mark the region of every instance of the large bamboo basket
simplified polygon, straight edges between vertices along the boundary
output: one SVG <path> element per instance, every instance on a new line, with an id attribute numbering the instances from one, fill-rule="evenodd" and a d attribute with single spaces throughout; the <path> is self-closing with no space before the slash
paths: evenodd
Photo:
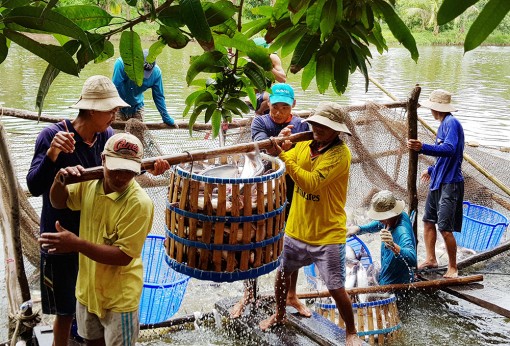
<path id="1" fill-rule="evenodd" d="M 381 299 L 362 303 L 358 302 L 352 304 L 357 331 L 359 336 L 367 341 L 371 345 L 383 345 L 390 340 L 394 333 L 401 328 L 395 294 L 392 294 L 388 297 L 381 297 Z M 338 324 L 340 327 L 345 328 L 345 324 L 342 319 L 338 317 L 336 305 L 326 303 L 316 302 L 315 307 L 319 313 L 333 322 Z"/>
<path id="2" fill-rule="evenodd" d="M 286 200 L 286 191 L 283 162 L 276 158 L 262 154 L 264 160 L 269 161 L 273 168 L 271 173 L 249 178 L 222 178 L 199 175 L 184 169 L 181 165 L 175 166 L 171 174 L 166 217 L 167 254 L 166 261 L 178 272 L 203 280 L 210 280 L 218 282 L 229 282 L 257 277 L 273 270 L 278 266 L 283 243 Z M 227 157 L 217 158 L 215 163 L 222 164 L 228 162 Z"/>

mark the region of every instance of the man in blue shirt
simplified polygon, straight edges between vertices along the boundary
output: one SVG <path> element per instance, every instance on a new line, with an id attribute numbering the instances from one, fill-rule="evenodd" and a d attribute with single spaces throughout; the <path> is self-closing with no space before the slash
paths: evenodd
<path id="1" fill-rule="evenodd" d="M 392 192 L 385 190 L 377 193 L 372 197 L 371 204 L 368 212 L 368 216 L 375 221 L 368 224 L 360 226 L 349 226 L 347 234 L 348 237 L 355 234 L 360 235 L 366 233 L 373 233 L 380 232 L 381 242 L 381 269 L 378 280 L 379 284 L 383 285 L 403 283 L 408 283 L 413 281 L 413 268 L 416 268 L 417 262 L 417 257 L 416 242 L 411 222 L 407 213 L 403 211 L 405 205 L 404 201 L 396 199 Z"/>
<path id="2" fill-rule="evenodd" d="M 457 249 L 456 242 L 452 232 L 461 232 L 463 216 L 462 208 L 464 193 L 464 180 L 461 169 L 464 146 L 464 133 L 461 123 L 450 113 L 457 110 L 451 103 L 451 93 L 440 89 L 432 92 L 428 100 L 421 102 L 421 106 L 431 109 L 431 112 L 435 119 L 440 121 L 435 144 L 425 144 L 418 140 L 408 139 L 407 147 L 422 154 L 437 157 L 436 163 L 421 173 L 421 180 L 425 182 L 430 181 L 430 189 L 427 199 L 423 218 L 424 226 L 424 239 L 426 251 L 426 258 L 418 267 L 418 269 L 433 268 L 438 267 L 435 251 L 435 246 L 437 235 L 436 224 L 444 240 L 448 256 L 448 267 L 444 277 L 451 278 L 458 276 L 456 253 Z"/>
<path id="3" fill-rule="evenodd" d="M 144 92 L 151 87 L 154 102 L 161 116 L 164 123 L 170 126 L 176 126 L 175 121 L 168 113 L 166 106 L 163 86 L 161 69 L 155 62 L 151 63 L 147 63 L 148 50 L 143 50 L 145 62 L 144 65 L 144 77 L 142 85 L 139 86 L 127 76 L 124 67 L 124 61 L 119 57 L 115 62 L 112 80 L 116 87 L 120 96 L 130 106 L 121 109 L 118 114 L 118 118 L 125 121 L 131 118 L 136 118 L 143 122 L 144 110 Z"/>

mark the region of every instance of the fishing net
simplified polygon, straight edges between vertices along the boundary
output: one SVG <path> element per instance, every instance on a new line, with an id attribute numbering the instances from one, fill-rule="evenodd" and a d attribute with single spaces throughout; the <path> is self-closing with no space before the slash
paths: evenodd
<path id="1" fill-rule="evenodd" d="M 359 106 L 349 106 L 349 117 L 347 124 L 352 134 L 344 138 L 352 153 L 352 160 L 347 204 L 348 222 L 354 224 L 363 224 L 367 222 L 366 210 L 373 193 L 385 189 L 393 191 L 398 198 L 408 201 L 407 180 L 409 165 L 409 153 L 406 147 L 407 135 L 407 113 L 405 108 L 392 108 L 370 102 Z M 466 145 L 465 152 L 471 160 L 463 162 L 463 171 L 465 178 L 465 200 L 497 211 L 508 217 L 510 213 L 510 198 L 507 187 L 510 186 L 510 176 L 507 169 L 510 158 L 510 153 L 484 147 L 473 147 Z M 34 134 L 23 134 L 10 132 L 9 137 L 10 154 L 17 159 L 12 162 L 20 185 L 17 188 L 21 203 L 22 244 L 27 267 L 27 275 L 31 283 L 36 287 L 39 256 L 38 246 L 36 240 L 39 232 L 38 217 L 41 207 L 41 198 L 31 197 L 27 190 L 25 179 L 32 155 L 35 138 Z M 220 140 L 212 138 L 211 130 L 194 130 L 190 136 L 189 128 L 148 130 L 144 124 L 136 120 L 132 120 L 126 123 L 126 130 L 138 136 L 145 145 L 145 157 L 152 157 L 174 154 L 201 149 L 205 150 L 220 147 Z M 159 176 L 144 174 L 137 178 L 154 201 L 156 213 L 151 234 L 164 234 L 166 200 L 169 181 L 169 172 Z M 222 127 L 222 137 L 226 146 L 251 141 L 250 124 L 248 120 L 244 126 L 228 129 Z M 417 192 L 419 204 L 418 213 L 422 212 L 429 186 L 419 183 L 419 174 L 433 163 L 435 159 L 420 154 L 418 164 L 418 180 Z M 434 135 L 424 123 L 418 123 L 418 138 L 427 143 L 434 143 Z M 0 180 L 2 191 L 7 191 L 6 170 L 4 163 L 0 162 L 1 169 Z M 4 207 L 9 208 L 9 200 L 3 192 Z M 508 238 L 506 232 L 502 242 Z M 430 124 L 436 127 L 440 124 Z"/>

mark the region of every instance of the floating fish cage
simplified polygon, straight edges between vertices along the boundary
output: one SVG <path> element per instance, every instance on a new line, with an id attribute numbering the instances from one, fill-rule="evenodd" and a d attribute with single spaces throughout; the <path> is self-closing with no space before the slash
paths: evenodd
<path id="1" fill-rule="evenodd" d="M 286 201 L 286 191 L 283 161 L 261 153 L 257 158 L 265 166 L 262 173 L 259 164 L 253 166 L 253 161 L 246 155 L 239 157 L 221 157 L 209 162 L 196 162 L 175 166 L 171 174 L 168 196 L 166 219 L 168 244 L 166 260 L 172 268 L 181 273 L 198 279 L 219 282 L 229 282 L 254 278 L 272 271 L 278 266 L 283 243 Z M 244 158 L 243 165 L 238 164 Z"/>
<path id="2" fill-rule="evenodd" d="M 393 294 L 370 294 L 369 296 L 371 301 L 352 303 L 355 323 L 359 336 L 371 345 L 383 345 L 390 340 L 394 333 L 401 328 L 401 324 L 396 303 L 396 296 Z M 315 306 L 319 314 L 338 324 L 340 328 L 345 328 L 345 323 L 338 315 L 336 305 L 332 303 L 315 302 Z"/>
<path id="3" fill-rule="evenodd" d="M 143 248 L 141 257 L 143 262 L 144 272 L 143 276 L 144 280 L 139 310 L 140 324 L 152 324 L 162 322 L 167 320 L 177 312 L 181 305 L 190 277 L 177 272 L 170 268 L 165 261 L 165 250 L 164 243 L 165 237 L 161 235 L 148 235 Z"/>
<path id="4" fill-rule="evenodd" d="M 501 240 L 504 232 L 509 224 L 509 220 L 501 214 L 489 208 L 463 201 L 463 220 L 461 232 L 454 232 L 454 236 L 459 246 L 477 251 L 482 251 L 489 250 L 497 246 Z"/>
<path id="5" fill-rule="evenodd" d="M 346 245 L 350 246 L 355 252 L 356 256 L 360 258 L 360 263 L 367 269 L 373 262 L 372 257 L 368 248 L 364 242 L 358 237 L 355 235 L 346 239 Z M 308 284 L 314 289 L 319 289 L 321 285 L 321 282 L 317 272 L 314 264 L 312 264 L 304 267 L 304 272 L 307 279 Z"/>

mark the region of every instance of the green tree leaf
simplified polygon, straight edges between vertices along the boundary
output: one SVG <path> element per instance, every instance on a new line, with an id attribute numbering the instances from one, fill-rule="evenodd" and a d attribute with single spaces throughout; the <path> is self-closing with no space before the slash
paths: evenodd
<path id="1" fill-rule="evenodd" d="M 212 129 L 213 133 L 213 138 L 217 138 L 218 137 L 221 126 L 222 120 L 222 113 L 219 109 L 215 109 L 211 118 Z"/>
<path id="2" fill-rule="evenodd" d="M 7 40 L 5 36 L 1 33 L 0 34 L 0 64 L 5 60 L 8 54 L 8 49 Z"/>
<path id="3" fill-rule="evenodd" d="M 308 9 L 306 13 L 306 23 L 308 28 L 311 33 L 317 33 L 319 29 L 321 21 L 321 17 L 324 5 L 326 2 L 326 0 L 318 0 L 318 1 L 311 5 Z"/>
<path id="4" fill-rule="evenodd" d="M 54 9 L 57 12 L 71 20 L 83 30 L 87 30 L 94 29 L 102 27 L 109 25 L 113 17 L 107 12 L 101 8 L 97 6 L 91 5 L 76 5 L 70 6 L 58 7 Z"/>
<path id="5" fill-rule="evenodd" d="M 396 13 L 391 5 L 387 3 L 383 0 L 374 0 L 373 6 L 377 8 L 382 14 L 392 33 L 394 37 L 406 47 L 411 54 L 412 60 L 417 61 L 419 54 L 417 49 L 415 40 L 408 28 L 402 20 Z"/>
<path id="6" fill-rule="evenodd" d="M 291 61 L 290 71 L 293 73 L 297 73 L 305 66 L 306 66 L 319 47 L 320 45 L 320 39 L 319 35 L 305 34 L 301 39 L 296 47 L 293 55 Z"/>
<path id="7" fill-rule="evenodd" d="M 3 20 L 7 27 L 11 22 L 26 28 L 33 29 L 50 33 L 57 33 L 80 40 L 86 45 L 89 44 L 88 39 L 84 31 L 72 21 L 59 13 L 52 10 L 47 11 L 43 17 L 41 17 L 44 8 L 38 7 L 27 6 L 23 7 L 14 8 Z"/>
<path id="8" fill-rule="evenodd" d="M 316 64 L 315 55 L 310 61 L 304 68 L 302 73 L 301 86 L 303 90 L 307 90 L 316 73 Z"/>
<path id="9" fill-rule="evenodd" d="M 179 5 L 175 5 L 166 8 L 161 11 L 158 15 L 158 19 L 165 25 L 178 28 L 178 27 L 182 27 L 185 25 L 183 20 L 181 16 L 180 7 Z"/>
<path id="10" fill-rule="evenodd" d="M 236 114 L 242 115 L 250 112 L 250 110 L 247 104 L 243 101 L 236 98 L 231 98 L 224 102 L 224 106 L 225 108 L 233 111 L 237 110 Z"/>
<path id="11" fill-rule="evenodd" d="M 161 25 L 157 32 L 166 44 L 170 47 L 176 49 L 182 49 L 187 45 L 190 40 L 187 36 L 182 33 L 179 28 L 169 26 Z"/>
<path id="12" fill-rule="evenodd" d="M 202 72 L 207 68 L 217 66 L 218 61 L 223 58 L 223 54 L 218 51 L 213 51 L 211 52 L 206 52 L 192 61 L 188 69 L 186 77 L 186 81 L 189 86 L 198 73 Z"/>
<path id="13" fill-rule="evenodd" d="M 488 37 L 510 11 L 510 1 L 506 0 L 489 0 L 476 19 L 471 26 L 466 36 L 464 47 L 464 51 L 467 52 L 476 48 Z"/>
<path id="14" fill-rule="evenodd" d="M 255 64 L 252 62 L 248 62 L 243 68 L 243 70 L 244 74 L 248 77 L 251 82 L 256 89 L 261 91 L 265 90 L 267 86 L 266 83 L 266 79 L 264 74 L 260 67 L 259 67 Z"/>
<path id="15" fill-rule="evenodd" d="M 67 53 L 63 47 L 59 46 L 49 45 L 40 43 L 18 32 L 5 28 L 3 32 L 6 37 L 20 46 L 46 61 L 61 71 L 68 74 L 78 76 L 78 67 L 72 57 Z"/>
<path id="16" fill-rule="evenodd" d="M 329 36 L 332 33 L 335 26 L 336 20 L 337 8 L 337 4 L 336 0 L 327 0 L 323 8 L 323 12 L 322 12 L 320 24 L 321 36 L 323 40 Z"/>
<path id="17" fill-rule="evenodd" d="M 124 65 L 124 69 L 128 77 L 133 81 L 139 86 L 141 86 L 143 82 L 144 70 L 143 66 L 144 64 L 144 60 L 140 37 L 136 32 L 131 30 L 122 32 L 120 41 L 119 45 L 120 51 L 120 55 L 123 61 Z"/>
<path id="18" fill-rule="evenodd" d="M 471 6 L 478 2 L 480 0 L 461 0 L 463 1 L 455 0 L 444 0 L 441 5 L 437 14 L 437 25 L 443 25 L 451 21 L 460 15 Z"/>
<path id="19" fill-rule="evenodd" d="M 210 51 L 214 50 L 214 42 L 211 31 L 207 22 L 200 0 L 179 0 L 180 6 L 181 17 L 192 34 L 205 51 Z"/>
<path id="20" fill-rule="evenodd" d="M 317 56 L 316 73 L 316 81 L 319 93 L 324 94 L 328 88 L 330 82 L 331 82 L 333 75 L 332 70 L 333 72 L 333 60 L 331 54 L 325 54 Z"/>
<path id="21" fill-rule="evenodd" d="M 231 17 L 238 11 L 235 5 L 230 1 L 224 0 L 216 2 L 207 2 L 203 4 L 204 13 L 209 27 L 213 27 L 224 23 L 228 20 L 233 18 Z"/>
<path id="22" fill-rule="evenodd" d="M 104 44 L 103 50 L 99 56 L 98 55 L 94 61 L 94 63 L 98 63 L 103 62 L 114 56 L 114 48 L 113 44 L 109 41 L 105 41 Z"/>
<path id="23" fill-rule="evenodd" d="M 333 76 L 334 76 L 332 84 L 334 89 L 337 94 L 343 94 L 347 87 L 348 83 L 350 66 L 350 62 L 347 51 L 344 47 L 340 47 L 337 52 L 335 57 L 333 71 Z"/>
<path id="24" fill-rule="evenodd" d="M 40 118 L 42 111 L 43 107 L 45 98 L 51 85 L 60 72 L 60 70 L 49 64 L 46 69 L 42 77 L 38 90 L 36 98 L 36 107 L 38 110 L 38 115 Z M 74 55 L 80 46 L 80 42 L 76 40 L 72 40 L 65 43 L 63 47 L 66 52 L 70 55 Z"/>

